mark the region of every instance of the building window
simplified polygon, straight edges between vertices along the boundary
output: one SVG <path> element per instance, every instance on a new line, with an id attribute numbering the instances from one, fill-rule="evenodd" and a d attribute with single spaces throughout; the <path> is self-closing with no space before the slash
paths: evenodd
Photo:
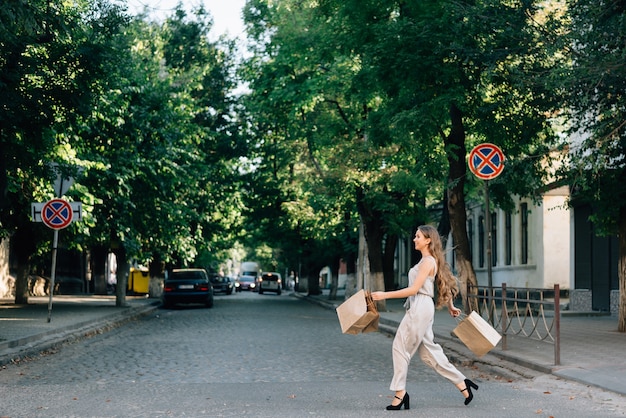
<path id="1" fill-rule="evenodd" d="M 521 264 L 527 264 L 529 251 L 528 244 L 529 244 L 528 237 L 529 231 L 528 218 L 529 212 L 527 203 L 521 203 L 520 209 L 521 223 L 520 239 L 521 239 L 520 245 L 521 249 Z"/>
<path id="2" fill-rule="evenodd" d="M 491 253 L 492 257 L 491 261 L 493 266 L 497 265 L 498 254 L 497 249 L 498 249 L 497 230 L 497 215 L 495 211 L 491 215 Z"/>
<path id="3" fill-rule="evenodd" d="M 512 216 L 510 212 L 506 212 L 505 215 L 505 265 L 512 265 Z"/>
<path id="4" fill-rule="evenodd" d="M 479 218 L 479 222 L 478 227 L 479 229 L 478 233 L 479 265 L 480 268 L 484 268 L 485 264 L 485 224 L 484 226 L 485 220 L 482 214 Z"/>

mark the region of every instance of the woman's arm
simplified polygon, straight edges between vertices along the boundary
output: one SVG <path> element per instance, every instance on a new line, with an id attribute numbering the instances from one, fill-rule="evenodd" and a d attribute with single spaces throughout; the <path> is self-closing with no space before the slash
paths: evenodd
<path id="1" fill-rule="evenodd" d="M 401 289 L 393 291 L 383 292 L 385 291 L 377 291 L 371 293 L 373 300 L 381 300 L 399 298 L 406 298 L 415 295 L 420 289 L 423 285 L 426 279 L 434 270 L 434 264 L 430 269 L 423 265 L 418 268 L 418 274 L 415 280 L 411 286 Z"/>
<path id="2" fill-rule="evenodd" d="M 448 310 L 451 316 L 454 317 L 458 317 L 461 313 L 461 309 L 455 307 L 454 304 L 452 297 L 450 296 L 448 300 Z"/>

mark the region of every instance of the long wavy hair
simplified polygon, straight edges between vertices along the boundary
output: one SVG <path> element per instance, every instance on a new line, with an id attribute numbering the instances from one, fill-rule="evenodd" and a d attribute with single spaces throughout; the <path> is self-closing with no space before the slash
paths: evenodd
<path id="1" fill-rule="evenodd" d="M 436 306 L 438 309 L 444 306 L 451 299 L 453 300 L 459 292 L 458 284 L 456 278 L 452 273 L 449 265 L 446 260 L 444 251 L 439 233 L 435 228 L 429 225 L 424 225 L 417 227 L 426 238 L 430 238 L 429 251 L 436 261 L 437 267 L 437 273 L 435 278 L 435 282 L 437 289 Z"/>

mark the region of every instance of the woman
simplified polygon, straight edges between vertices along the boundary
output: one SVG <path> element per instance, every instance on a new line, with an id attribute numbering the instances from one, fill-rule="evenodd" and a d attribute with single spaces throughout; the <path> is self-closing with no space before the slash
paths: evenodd
<path id="1" fill-rule="evenodd" d="M 421 252 L 422 258 L 408 273 L 409 283 L 407 288 L 386 292 L 372 292 L 372 300 L 381 300 L 395 298 L 407 298 L 405 305 L 407 310 L 397 330 L 392 347 L 394 375 L 389 388 L 395 392 L 393 401 L 386 410 L 410 409 L 409 395 L 406 391 L 406 381 L 409 364 L 412 357 L 417 351 L 422 361 L 442 376 L 450 380 L 465 395 L 465 406 L 473 400 L 472 388 L 478 389 L 477 385 L 467 378 L 449 362 L 441 347 L 433 341 L 434 336 L 432 328 L 434 317 L 435 305 L 433 300 L 435 282 L 437 286 L 437 309 L 446 304 L 452 317 L 458 317 L 462 311 L 454 306 L 453 300 L 458 292 L 457 283 L 445 259 L 440 237 L 436 229 L 424 224 L 417 229 L 414 239 L 415 249 Z"/>

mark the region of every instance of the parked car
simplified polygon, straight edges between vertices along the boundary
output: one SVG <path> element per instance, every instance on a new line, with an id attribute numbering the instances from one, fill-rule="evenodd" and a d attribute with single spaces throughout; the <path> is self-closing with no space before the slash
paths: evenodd
<path id="1" fill-rule="evenodd" d="M 220 293 L 224 293 L 228 295 L 232 294 L 234 286 L 230 278 L 223 276 L 216 276 L 211 276 L 210 280 L 214 290 L 214 294 Z"/>
<path id="2" fill-rule="evenodd" d="M 269 291 L 274 292 L 280 295 L 282 290 L 282 279 L 280 273 L 274 272 L 264 272 L 259 280 L 259 286 L 258 290 L 259 294 Z"/>
<path id="3" fill-rule="evenodd" d="M 239 292 L 243 290 L 247 290 L 254 291 L 256 287 L 256 276 L 245 275 L 241 275 L 237 280 L 238 285 L 236 289 Z"/>
<path id="4" fill-rule="evenodd" d="M 175 269 L 170 271 L 163 285 L 162 300 L 163 307 L 170 307 L 179 303 L 200 303 L 209 308 L 213 307 L 214 299 L 213 287 L 209 279 L 207 272 L 203 269 Z"/>

